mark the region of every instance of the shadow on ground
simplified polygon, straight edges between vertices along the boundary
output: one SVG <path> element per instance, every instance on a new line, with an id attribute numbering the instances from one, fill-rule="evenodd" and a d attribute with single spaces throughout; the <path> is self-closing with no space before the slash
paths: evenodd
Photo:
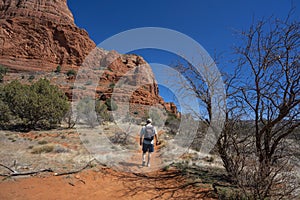
<path id="1" fill-rule="evenodd" d="M 116 173 L 113 175 L 123 182 L 126 189 L 124 196 L 121 198 L 128 197 L 133 197 L 140 193 L 151 193 L 152 199 L 218 199 L 218 194 L 213 186 L 215 183 L 220 184 L 229 184 L 226 178 L 221 171 L 219 172 L 215 172 L 210 169 L 197 168 L 197 167 L 182 169 L 178 170 L 176 167 L 171 167 L 171 168 L 149 173 L 128 173 L 124 174 Z M 133 163 L 123 163 L 126 164 L 135 164 Z"/>

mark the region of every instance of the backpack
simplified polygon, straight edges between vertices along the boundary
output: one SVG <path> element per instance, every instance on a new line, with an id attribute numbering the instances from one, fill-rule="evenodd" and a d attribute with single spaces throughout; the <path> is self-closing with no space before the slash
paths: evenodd
<path id="1" fill-rule="evenodd" d="M 154 131 L 154 127 L 152 126 L 145 126 L 145 131 L 144 140 L 148 141 L 152 141 L 154 138 L 155 132 Z"/>

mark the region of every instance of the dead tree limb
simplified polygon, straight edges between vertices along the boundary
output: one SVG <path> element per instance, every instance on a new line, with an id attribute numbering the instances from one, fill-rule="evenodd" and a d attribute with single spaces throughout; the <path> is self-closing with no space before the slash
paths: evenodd
<path id="1" fill-rule="evenodd" d="M 28 172 L 19 172 L 21 173 L 17 172 L 14 172 L 10 174 L 0 174 L 0 176 L 8 177 L 17 176 L 21 176 L 32 175 L 44 172 L 52 172 L 54 171 L 50 168 L 48 169 L 44 169 L 36 171 Z M 4 167 L 1 163 L 0 165 Z"/>
<path id="2" fill-rule="evenodd" d="M 0 166 L 1 166 L 7 169 L 13 173 L 17 173 L 18 172 L 2 164 L 0 164 Z"/>
<path id="3" fill-rule="evenodd" d="M 84 167 L 78 170 L 71 171 L 69 172 L 55 173 L 55 176 L 60 176 L 74 174 L 78 173 L 90 167 L 91 167 L 91 163 L 95 160 L 95 158 L 91 160 L 84 166 Z"/>
<path id="4" fill-rule="evenodd" d="M 13 173 L 7 174 L 0 174 L 0 176 L 7 177 L 17 176 L 21 176 L 32 175 L 44 172 L 54 172 L 51 168 L 38 170 L 39 171 L 23 172 L 18 172 L 2 164 L 0 164 L 0 166 L 1 166 L 7 169 Z M 78 173 L 88 168 L 89 167 L 91 167 L 91 163 L 95 160 L 95 158 L 91 160 L 84 166 L 84 167 L 78 170 L 71 171 L 69 172 L 55 173 L 55 176 L 60 176 L 72 174 Z"/>

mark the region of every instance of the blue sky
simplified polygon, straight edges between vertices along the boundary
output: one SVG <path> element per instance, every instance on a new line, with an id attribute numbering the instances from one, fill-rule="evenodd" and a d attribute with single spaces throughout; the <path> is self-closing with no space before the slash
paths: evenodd
<path id="1" fill-rule="evenodd" d="M 97 44 L 116 34 L 130 29 L 144 27 L 161 27 L 175 30 L 185 34 L 192 38 L 201 44 L 212 57 L 215 53 L 221 56 L 219 68 L 224 68 L 230 71 L 232 67 L 227 62 L 232 56 L 232 48 L 238 41 L 234 31 L 247 29 L 254 19 L 259 19 L 263 17 L 268 17 L 272 15 L 280 18 L 284 18 L 292 7 L 292 3 L 296 8 L 294 18 L 300 19 L 300 0 L 291 1 L 287 0 L 184 0 L 154 0 L 148 1 L 136 0 L 124 1 L 120 0 L 116 1 L 108 1 L 101 0 L 92 2 L 69 0 L 68 4 L 74 16 L 76 25 L 86 30 L 92 39 Z M 159 51 L 149 50 L 141 50 L 133 53 L 141 54 L 148 62 L 160 63 L 168 65 L 175 61 L 174 55 Z M 169 95 L 162 94 L 163 98 L 168 98 Z"/>

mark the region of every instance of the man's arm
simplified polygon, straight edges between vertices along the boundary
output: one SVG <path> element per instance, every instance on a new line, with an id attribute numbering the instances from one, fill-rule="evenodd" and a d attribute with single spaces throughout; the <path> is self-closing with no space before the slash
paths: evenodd
<path id="1" fill-rule="evenodd" d="M 142 145 L 143 140 L 141 135 L 140 137 L 140 145 Z"/>
<path id="2" fill-rule="evenodd" d="M 142 128 L 140 132 L 140 145 L 142 145 L 143 141 L 143 129 L 145 128 Z"/>
<path id="3" fill-rule="evenodd" d="M 158 135 L 159 134 L 155 134 L 156 144 L 157 146 L 159 144 Z"/>
<path id="4" fill-rule="evenodd" d="M 156 144 L 157 146 L 159 144 L 158 135 L 158 133 L 155 127 L 154 126 L 154 131 L 155 135 L 153 136 L 155 136 Z"/>

